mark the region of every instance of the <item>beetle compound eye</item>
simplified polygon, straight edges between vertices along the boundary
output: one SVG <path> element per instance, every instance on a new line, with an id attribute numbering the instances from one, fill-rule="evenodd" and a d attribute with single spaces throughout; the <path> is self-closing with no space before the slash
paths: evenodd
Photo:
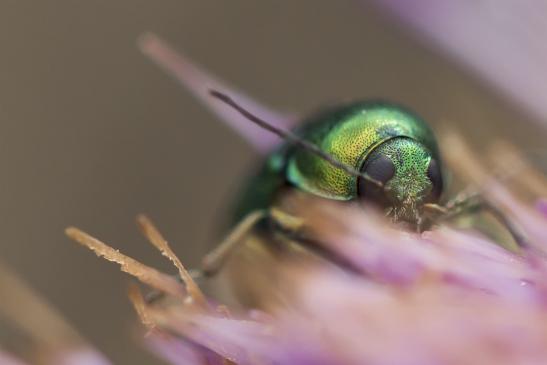
<path id="1" fill-rule="evenodd" d="M 395 166 L 390 158 L 382 154 L 370 156 L 364 164 L 361 171 L 375 180 L 380 182 L 384 185 L 395 175 Z M 383 189 L 372 182 L 362 178 L 359 178 L 358 189 L 358 195 L 368 200 L 372 200 L 380 204 L 387 204 L 387 198 L 384 193 Z"/>
<path id="2" fill-rule="evenodd" d="M 395 172 L 395 166 L 390 158 L 382 154 L 376 156 L 371 156 L 372 159 L 365 164 L 362 172 L 366 173 L 368 175 L 374 179 L 384 184 L 386 184 L 393 176 Z"/>
<path id="3" fill-rule="evenodd" d="M 431 159 L 427 171 L 427 175 L 430 180 L 432 184 L 432 189 L 431 194 L 435 199 L 439 198 L 442 192 L 443 188 L 443 183 L 442 174 L 438 163 L 435 159 Z"/>

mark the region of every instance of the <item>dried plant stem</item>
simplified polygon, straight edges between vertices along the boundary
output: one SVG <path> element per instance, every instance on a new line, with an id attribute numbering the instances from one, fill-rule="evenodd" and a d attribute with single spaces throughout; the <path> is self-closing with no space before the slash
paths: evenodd
<path id="1" fill-rule="evenodd" d="M 175 265 L 179 272 L 180 277 L 185 285 L 188 293 L 196 304 L 206 307 L 207 303 L 205 297 L 189 273 L 184 267 L 179 259 L 172 250 L 167 242 L 150 220 L 144 215 L 139 215 L 137 218 L 138 225 L 145 236 L 153 246 L 154 246 Z"/>
<path id="2" fill-rule="evenodd" d="M 0 300 L 0 313 L 12 322 L 32 339 L 38 347 L 55 351 L 75 345 L 81 345 L 85 342 L 81 337 L 64 319 L 57 311 L 53 308 L 39 295 L 30 288 L 21 280 L 3 265 L 0 265 L 0 293 L 2 293 L 2 300 Z"/>
<path id="3" fill-rule="evenodd" d="M 95 252 L 98 256 L 119 264 L 122 271 L 134 276 L 142 282 L 153 288 L 183 299 L 187 298 L 187 294 L 183 288 L 176 279 L 169 275 L 162 273 L 139 262 L 125 255 L 114 249 L 97 239 L 74 227 L 68 227 L 65 231 L 68 237 L 88 248 Z"/>
<path id="4" fill-rule="evenodd" d="M 503 141 L 496 141 L 489 150 L 488 156 L 490 161 L 499 169 L 504 171 L 510 181 L 522 189 L 536 196 L 547 197 L 547 178 L 532 166 L 519 149 L 510 143 Z"/>
<path id="5" fill-rule="evenodd" d="M 59 364 L 68 365 L 82 364 L 82 360 L 90 364 L 109 365 L 108 360 L 98 351 L 93 348 L 65 319 L 56 309 L 52 308 L 46 300 L 29 287 L 6 267 L 0 264 L 0 315 L 16 326 L 29 340 L 27 355 L 32 364 L 45 365 Z M 22 365 L 25 364 L 7 354 L 0 349 L 0 365 Z"/>
<path id="6" fill-rule="evenodd" d="M 142 294 L 137 285 L 131 284 L 128 291 L 128 296 L 134 307 L 142 323 L 151 331 L 155 329 L 156 325 L 154 321 L 149 317 L 147 310 L 146 302 Z"/>

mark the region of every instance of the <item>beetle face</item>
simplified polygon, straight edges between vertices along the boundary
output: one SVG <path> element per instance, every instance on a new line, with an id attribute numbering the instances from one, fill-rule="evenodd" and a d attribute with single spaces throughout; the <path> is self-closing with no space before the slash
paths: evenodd
<path id="1" fill-rule="evenodd" d="M 438 202 L 442 191 L 442 179 L 439 164 L 422 144 L 410 138 L 395 138 L 385 142 L 376 148 L 367 158 L 360 170 L 383 184 L 383 189 L 363 179 L 359 179 L 358 193 L 360 197 L 366 201 L 370 201 L 384 209 L 388 215 L 395 221 L 404 221 L 417 224 L 421 221 L 422 210 L 423 204 Z"/>

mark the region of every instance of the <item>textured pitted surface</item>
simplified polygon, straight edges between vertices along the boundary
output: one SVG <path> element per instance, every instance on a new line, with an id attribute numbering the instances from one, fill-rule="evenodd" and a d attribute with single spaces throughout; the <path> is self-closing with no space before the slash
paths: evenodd
<path id="1" fill-rule="evenodd" d="M 423 145 L 420 143 L 408 138 L 395 138 L 379 146 L 377 150 L 382 154 L 389 157 L 395 166 L 395 176 L 388 182 L 387 187 L 393 192 L 394 196 L 397 200 L 401 201 L 406 197 L 416 200 L 424 196 L 428 193 L 432 186 L 431 182 L 427 176 L 427 172 L 431 156 L 428 150 L 424 149 Z"/>
<path id="2" fill-rule="evenodd" d="M 311 141 L 342 162 L 358 170 L 370 152 L 384 142 L 397 137 L 406 137 L 422 144 L 437 159 L 438 150 L 431 130 L 421 119 L 403 108 L 392 104 L 382 103 L 358 102 L 320 115 L 307 121 L 300 132 L 301 136 Z M 323 197 L 339 200 L 349 200 L 355 197 L 357 192 L 357 178 L 333 166 L 328 162 L 302 149 L 294 149 L 288 155 L 287 180 L 301 189 Z M 403 158 L 398 161 L 405 162 L 404 167 L 409 167 L 415 156 L 408 155 L 414 148 L 405 148 Z M 404 147 L 412 147 L 405 143 Z M 420 157 L 424 151 L 419 151 Z M 405 172 L 410 169 L 400 169 Z"/>

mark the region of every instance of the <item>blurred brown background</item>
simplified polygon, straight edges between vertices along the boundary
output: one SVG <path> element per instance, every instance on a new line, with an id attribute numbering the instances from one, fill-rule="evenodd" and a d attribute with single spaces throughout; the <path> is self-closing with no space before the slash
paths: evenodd
<path id="1" fill-rule="evenodd" d="M 215 229 L 239 181 L 257 156 L 239 137 L 218 122 L 184 90 L 140 54 L 135 45 L 136 37 L 147 30 L 156 32 L 216 74 L 275 107 L 304 113 L 323 103 L 358 97 L 385 97 L 407 104 L 433 123 L 443 121 L 461 126 L 479 145 L 498 132 L 530 146 L 540 146 L 545 137 L 526 115 L 511 107 L 461 69 L 408 37 L 407 32 L 382 17 L 374 8 L 351 1 L 200 0 L 144 1 L 140 0 L 52 1 L 4 0 L 0 3 L 0 187 L 1 260 L 11 265 L 70 319 L 80 330 L 118 364 L 156 364 L 138 345 L 130 333 L 135 317 L 126 297 L 127 277 L 114 265 L 103 261 L 69 241 L 62 233 L 67 224 L 79 226 L 135 257 L 155 267 L 171 270 L 170 265 L 141 238 L 134 225 L 134 216 L 142 211 L 152 216 L 188 267 L 196 265 L 204 250 L 216 240 Z"/>

